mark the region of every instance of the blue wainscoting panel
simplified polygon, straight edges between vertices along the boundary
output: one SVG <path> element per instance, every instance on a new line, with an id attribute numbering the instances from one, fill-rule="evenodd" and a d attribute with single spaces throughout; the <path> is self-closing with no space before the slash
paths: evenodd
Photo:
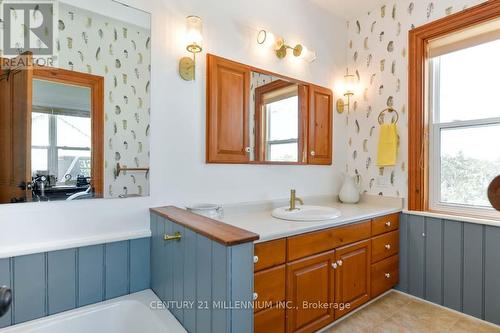
<path id="1" fill-rule="evenodd" d="M 150 285 L 150 256 L 151 238 L 144 238 L 140 239 L 135 239 L 130 241 L 130 293 L 132 293 L 143 290 L 148 289 Z"/>
<path id="2" fill-rule="evenodd" d="M 400 243 L 400 267 L 401 271 L 398 289 L 420 297 L 430 301 L 500 325 L 500 227 L 488 226 L 457 221 L 437 219 L 407 214 L 403 214 L 401 220 Z M 425 237 L 419 238 L 418 234 L 424 230 Z M 422 287 L 426 291 L 421 293 Z M 423 253 L 422 246 L 426 249 Z"/>
<path id="3" fill-rule="evenodd" d="M 8 285 L 13 291 L 14 299 L 10 312 L 0 319 L 0 328 L 68 310 L 114 297 L 150 288 L 150 237 L 132 240 L 70 249 L 16 257 L 0 259 L 0 285 Z"/>
<path id="4" fill-rule="evenodd" d="M 47 267 L 48 289 L 48 314 L 52 314 L 76 308 L 77 304 L 77 298 L 76 273 L 77 269 L 76 264 L 77 249 L 61 250 L 47 253 Z"/>
<path id="5" fill-rule="evenodd" d="M 437 304 L 443 304 L 443 255 L 442 248 L 443 250 L 442 239 L 443 234 L 442 231 L 443 225 L 441 219 L 426 218 L 425 255 L 426 260 L 425 262 L 425 298 Z"/>
<path id="6" fill-rule="evenodd" d="M 8 258 L 4 259 L 0 259 L 0 286 L 6 286 L 10 288 L 12 288 L 11 271 L 11 260 Z M 0 328 L 8 326 L 10 326 L 12 322 L 12 309 L 11 309 L 1 318 L 0 319 Z"/>
<path id="7" fill-rule="evenodd" d="M 500 325 L 500 262 L 499 258 L 500 250 L 500 228 L 487 226 L 485 232 L 485 289 L 485 319 L 496 324 Z"/>
<path id="8" fill-rule="evenodd" d="M 234 305 L 247 302 L 247 307 L 252 303 L 253 287 L 253 243 L 249 243 L 232 246 L 225 246 L 155 214 L 151 214 L 151 228 L 152 232 L 151 249 L 151 274 L 152 288 L 159 297 L 168 304 L 170 310 L 189 333 L 228 333 L 232 332 L 249 333 L 253 331 L 253 312 L 251 308 L 243 309 L 235 308 Z M 182 237 L 181 241 L 164 241 L 162 235 L 181 231 Z M 184 300 L 184 304 L 179 304 L 180 300 Z"/>
<path id="9" fill-rule="evenodd" d="M 83 306 L 99 302 L 104 300 L 104 245 L 83 247 L 78 250 L 78 272 L 79 276 L 78 278 L 79 282 L 78 291 L 78 305 Z"/>
<path id="10" fill-rule="evenodd" d="M 129 261 L 128 240 L 105 245 L 105 298 L 106 300 L 129 294 Z"/>

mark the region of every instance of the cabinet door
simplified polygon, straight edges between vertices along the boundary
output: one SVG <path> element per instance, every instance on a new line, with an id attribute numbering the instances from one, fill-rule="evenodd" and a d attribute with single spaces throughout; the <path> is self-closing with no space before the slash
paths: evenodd
<path id="1" fill-rule="evenodd" d="M 370 271 L 371 249 L 371 240 L 366 240 L 337 249 L 335 257 L 338 266 L 335 272 L 335 298 L 339 308 L 335 310 L 335 318 L 339 318 L 354 309 L 367 302 L 370 298 Z"/>
<path id="2" fill-rule="evenodd" d="M 245 163 L 249 161 L 249 110 L 250 70 L 248 66 L 243 65 L 210 55 L 206 58 L 208 63 L 207 84 L 207 137 L 206 158 L 208 163 Z"/>
<path id="3" fill-rule="evenodd" d="M 334 299 L 334 273 L 333 264 L 335 260 L 335 251 L 331 251 L 321 254 L 303 259 L 287 264 L 287 332 L 314 332 L 320 328 L 330 323 L 334 320 L 334 311 L 333 307 Z"/>
<path id="4" fill-rule="evenodd" d="M 310 90 L 311 97 L 310 99 L 309 122 L 309 147 L 308 164 L 327 165 L 332 164 L 332 144 L 333 102 L 333 95 L 331 90 L 326 88 L 311 85 Z"/>

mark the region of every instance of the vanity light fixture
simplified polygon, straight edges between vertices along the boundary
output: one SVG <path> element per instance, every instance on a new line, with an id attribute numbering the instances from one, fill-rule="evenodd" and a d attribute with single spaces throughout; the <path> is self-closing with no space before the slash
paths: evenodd
<path id="1" fill-rule="evenodd" d="M 202 22 L 201 18 L 197 16 L 191 15 L 186 18 L 186 40 L 187 44 L 186 48 L 188 52 L 192 53 L 192 58 L 188 57 L 181 57 L 179 64 L 179 73 L 182 78 L 187 81 L 191 81 L 195 79 L 196 54 L 202 52 L 202 39 L 203 41 L 202 32 Z"/>
<path id="2" fill-rule="evenodd" d="M 273 48 L 276 55 L 279 59 L 284 59 L 287 55 L 287 51 L 290 49 L 295 57 L 303 59 L 308 62 L 313 62 L 316 58 L 316 53 L 313 51 L 307 49 L 304 45 L 300 44 L 296 44 L 295 46 L 291 46 L 286 44 L 284 38 L 276 36 L 270 32 L 265 30 L 259 30 L 257 37 L 257 42 L 258 44 L 268 48 Z"/>
<path id="3" fill-rule="evenodd" d="M 344 77 L 344 84 L 345 84 L 344 88 L 345 90 L 344 95 L 347 99 L 347 103 L 341 98 L 340 97 L 337 101 L 337 112 L 339 113 L 343 113 L 346 108 L 347 108 L 348 113 L 350 109 L 350 98 L 354 95 L 355 87 L 356 81 L 355 83 L 356 78 L 355 75 L 349 74 L 348 70 L 347 73 Z"/>

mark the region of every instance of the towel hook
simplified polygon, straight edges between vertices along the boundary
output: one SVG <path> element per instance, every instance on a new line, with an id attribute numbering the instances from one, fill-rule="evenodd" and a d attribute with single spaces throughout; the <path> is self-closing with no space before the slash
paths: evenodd
<path id="1" fill-rule="evenodd" d="M 390 113 L 395 112 L 396 114 L 396 118 L 394 122 L 396 124 L 398 122 L 399 118 L 399 114 L 394 108 L 390 107 L 389 107 L 380 112 L 380 113 L 378 117 L 378 121 L 381 126 L 384 122 L 383 119 L 383 115 L 385 112 L 389 112 Z"/>

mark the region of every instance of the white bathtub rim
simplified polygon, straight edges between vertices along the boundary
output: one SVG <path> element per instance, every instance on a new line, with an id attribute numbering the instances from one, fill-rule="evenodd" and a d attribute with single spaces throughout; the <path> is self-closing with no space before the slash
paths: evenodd
<path id="1" fill-rule="evenodd" d="M 51 325 L 54 321 L 67 319 L 76 316 L 90 313 L 118 306 L 124 302 L 137 301 L 141 303 L 149 309 L 152 302 L 158 302 L 160 301 L 156 294 L 150 289 L 146 289 L 135 293 L 96 303 L 84 306 L 66 311 L 17 324 L 9 326 L 4 328 L 0 328 L 0 333 L 15 333 L 27 331 Z M 152 310 L 152 314 L 176 333 L 188 333 L 168 309 L 156 309 Z"/>

